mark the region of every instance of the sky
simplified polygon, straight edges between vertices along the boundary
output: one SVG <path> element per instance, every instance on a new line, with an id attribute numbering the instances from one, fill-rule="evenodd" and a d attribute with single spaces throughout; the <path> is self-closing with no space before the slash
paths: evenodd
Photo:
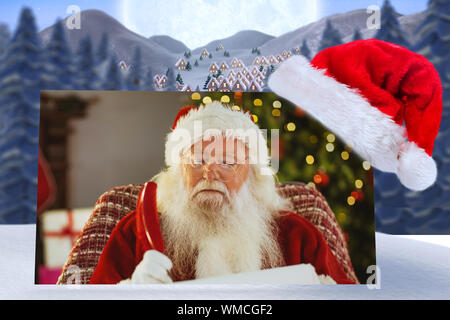
<path id="1" fill-rule="evenodd" d="M 38 28 L 41 30 L 53 24 L 57 18 L 64 18 L 70 15 L 66 9 L 71 5 L 77 5 L 81 10 L 92 9 L 98 9 L 103 11 L 119 21 L 129 29 L 146 37 L 154 35 L 168 35 L 185 43 L 189 48 L 194 49 L 211 41 L 228 37 L 241 30 L 257 30 L 274 36 L 278 36 L 329 15 L 337 13 L 343 13 L 357 9 L 365 9 L 372 5 L 382 6 L 384 0 L 256 0 L 249 1 L 237 0 L 121 0 L 65 0 L 13 1 L 0 0 L 0 22 L 6 23 L 12 31 L 15 28 L 20 11 L 23 6 L 31 7 L 36 17 Z M 402 14 L 410 14 L 425 10 L 427 6 L 427 0 L 389 0 L 395 9 Z"/>

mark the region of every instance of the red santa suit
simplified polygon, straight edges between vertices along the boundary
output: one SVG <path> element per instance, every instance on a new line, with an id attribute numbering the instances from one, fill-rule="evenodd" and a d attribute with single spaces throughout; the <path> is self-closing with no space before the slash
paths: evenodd
<path id="1" fill-rule="evenodd" d="M 101 255 L 96 268 L 90 280 L 89 284 L 116 284 L 122 280 L 130 278 L 136 267 L 141 261 L 145 252 L 152 249 L 164 252 L 162 240 L 157 219 L 151 216 L 156 210 L 156 183 L 152 186 L 146 196 L 147 202 L 146 206 L 153 209 L 146 211 L 147 215 L 141 214 L 139 202 L 137 209 L 122 218 L 113 231 Z M 284 210 L 276 220 L 278 227 L 278 241 L 283 254 L 286 265 L 305 264 L 313 265 L 317 274 L 330 276 L 339 284 L 353 284 L 354 282 L 349 279 L 341 266 L 331 251 L 322 235 L 314 225 L 298 214 Z M 149 236 L 153 240 L 151 245 L 145 230 L 150 232 Z M 175 279 L 179 280 L 190 280 L 188 279 Z"/>

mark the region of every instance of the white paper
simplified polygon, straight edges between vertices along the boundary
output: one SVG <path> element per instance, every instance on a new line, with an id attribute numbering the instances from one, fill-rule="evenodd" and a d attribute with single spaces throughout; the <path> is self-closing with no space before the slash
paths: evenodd
<path id="1" fill-rule="evenodd" d="M 300 264 L 302 265 L 297 265 L 263 270 L 252 272 L 225 275 L 216 277 L 205 278 L 187 281 L 176 282 L 175 284 L 191 285 L 202 284 L 253 284 L 257 285 L 268 284 L 302 284 L 306 285 L 321 284 L 313 266 L 309 264 Z"/>

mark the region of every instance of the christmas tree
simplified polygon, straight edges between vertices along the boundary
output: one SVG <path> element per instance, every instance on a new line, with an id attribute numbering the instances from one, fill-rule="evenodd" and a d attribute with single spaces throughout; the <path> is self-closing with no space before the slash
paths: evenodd
<path id="1" fill-rule="evenodd" d="M 192 67 L 189 61 L 188 61 L 186 65 L 186 71 L 189 71 L 193 68 Z"/>
<path id="2" fill-rule="evenodd" d="M 389 0 L 385 0 L 381 10 L 381 22 L 380 29 L 376 32 L 375 38 L 381 40 L 397 44 L 405 47 L 409 47 L 409 44 L 404 35 L 404 31 L 402 30 L 397 18 L 397 14 L 394 8 L 390 4 Z"/>
<path id="3" fill-rule="evenodd" d="M 302 43 L 302 45 L 300 49 L 300 53 L 304 56 L 309 60 L 311 60 L 311 52 L 307 44 L 307 43 L 305 38 Z"/>
<path id="4" fill-rule="evenodd" d="M 126 78 L 126 88 L 129 90 L 141 90 L 142 82 L 142 77 L 141 66 L 142 62 L 141 55 L 141 51 L 140 47 L 136 47 L 132 61 L 132 63 L 128 71 L 128 74 Z"/>
<path id="5" fill-rule="evenodd" d="M 436 161 L 438 172 L 437 181 L 433 186 L 421 192 L 412 192 L 401 185 L 395 175 L 375 171 L 375 200 L 384 206 L 376 206 L 377 229 L 382 232 L 398 234 L 434 234 L 439 233 L 446 234 L 450 233 L 450 199 L 447 194 L 450 184 L 450 151 L 449 147 L 450 135 L 450 35 L 450 0 L 430 0 L 425 18 L 416 31 L 418 40 L 413 48 L 416 52 L 425 56 L 434 66 L 439 73 L 443 89 L 443 113 L 439 133 L 435 141 L 432 158 Z"/>
<path id="6" fill-rule="evenodd" d="M 30 8 L 24 8 L 21 12 L 17 28 L 0 62 L 0 115 L 1 119 L 0 150 L 0 223 L 34 223 L 36 218 L 39 127 L 39 113 L 40 89 L 42 85 L 43 64 L 42 59 L 42 50 L 33 14 Z"/>
<path id="7" fill-rule="evenodd" d="M 108 65 L 107 72 L 103 81 L 102 85 L 102 89 L 105 90 L 123 90 L 124 86 L 122 78 L 122 73 L 118 65 L 117 59 L 115 55 L 116 54 L 112 54 L 109 60 Z"/>
<path id="8" fill-rule="evenodd" d="M 73 87 L 72 81 L 74 77 L 72 63 L 72 56 L 66 37 L 65 31 L 62 23 L 59 19 L 54 26 L 51 37 L 45 49 L 45 89 L 59 90 L 70 89 Z"/>
<path id="9" fill-rule="evenodd" d="M 340 35 L 338 30 L 333 27 L 330 20 L 327 19 L 326 24 L 326 26 L 323 32 L 322 37 L 319 44 L 319 52 L 329 47 L 339 45 L 343 43 Z"/>
<path id="10" fill-rule="evenodd" d="M 75 88 L 81 90 L 94 90 L 98 88 L 100 84 L 100 80 L 98 76 L 97 71 L 94 64 L 94 57 L 91 40 L 89 36 L 86 36 L 80 41 L 78 50 L 75 59 L 76 71 Z"/>

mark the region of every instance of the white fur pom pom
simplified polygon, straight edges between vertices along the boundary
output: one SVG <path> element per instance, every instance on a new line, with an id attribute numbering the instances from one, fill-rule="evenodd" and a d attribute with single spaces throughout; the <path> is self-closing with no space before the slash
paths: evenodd
<path id="1" fill-rule="evenodd" d="M 412 142 L 407 142 L 401 149 L 398 166 L 397 176 L 402 184 L 409 189 L 416 191 L 421 191 L 431 186 L 436 181 L 437 175 L 437 169 L 435 161 L 421 148 Z"/>

